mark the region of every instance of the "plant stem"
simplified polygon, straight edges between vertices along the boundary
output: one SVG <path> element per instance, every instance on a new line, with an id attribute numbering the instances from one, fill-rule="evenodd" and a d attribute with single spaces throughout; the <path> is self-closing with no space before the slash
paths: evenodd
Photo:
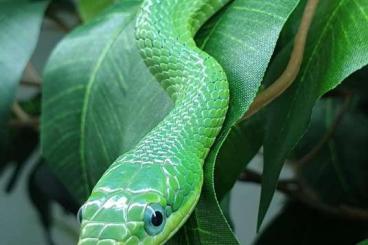
<path id="1" fill-rule="evenodd" d="M 22 128 L 26 127 L 35 128 L 33 129 L 38 130 L 39 126 L 40 123 L 38 118 L 31 118 L 30 120 L 26 121 L 15 120 L 13 119 L 9 121 L 9 126 L 15 128 Z"/>
<path id="2" fill-rule="evenodd" d="M 315 13 L 316 8 L 320 0 L 308 0 L 307 4 L 304 10 L 303 16 L 297 33 L 295 37 L 293 49 L 287 66 L 279 78 L 257 96 L 241 120 L 248 118 L 253 115 L 271 102 L 282 94 L 293 82 L 296 78 L 300 70 L 303 59 L 307 36 Z"/>
<path id="3" fill-rule="evenodd" d="M 24 122 L 29 121 L 31 118 L 31 116 L 22 109 L 18 102 L 15 102 L 13 105 L 12 110 L 15 115 L 19 121 Z"/>
<path id="4" fill-rule="evenodd" d="M 13 105 L 12 110 L 17 119 L 13 120 L 10 120 L 9 125 L 11 127 L 31 127 L 35 129 L 36 130 L 38 130 L 39 126 L 39 120 L 38 118 L 34 118 L 22 109 L 18 102 L 15 102 Z"/>

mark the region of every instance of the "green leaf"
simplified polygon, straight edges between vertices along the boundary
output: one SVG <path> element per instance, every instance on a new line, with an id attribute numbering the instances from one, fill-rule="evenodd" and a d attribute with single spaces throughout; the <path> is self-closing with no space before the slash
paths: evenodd
<path id="1" fill-rule="evenodd" d="M 79 12 L 81 16 L 84 21 L 88 21 L 96 16 L 108 7 L 114 3 L 118 2 L 118 0 L 98 0 L 94 1 L 88 0 L 79 0 L 78 4 Z"/>
<path id="2" fill-rule="evenodd" d="M 17 84 L 21 77 L 23 71 L 34 50 L 37 42 L 44 11 L 47 5 L 48 1 L 36 2 L 7 0 L 2 0 L 0 3 L 0 45 L 1 49 L 0 56 L 0 137 L 0 152 L 3 148 L 1 141 L 4 140 L 6 132 L 6 125 L 9 115 L 10 108 L 14 100 Z"/>
<path id="3" fill-rule="evenodd" d="M 231 95 L 229 112 L 222 130 L 206 161 L 205 168 L 205 181 L 199 203 L 191 219 L 197 219 L 195 229 L 202 241 L 215 241 L 219 244 L 234 244 L 238 242 L 228 236 L 224 236 L 224 231 L 229 230 L 217 200 L 214 183 L 214 172 L 215 166 L 223 165 L 230 169 L 237 169 L 241 171 L 245 166 L 246 160 L 229 162 L 216 162 L 217 156 L 225 140 L 228 136 L 232 128 L 244 114 L 255 96 L 272 54 L 279 34 L 288 17 L 296 6 L 299 1 L 275 1 L 271 5 L 267 1 L 251 0 L 239 0 L 229 4 L 224 12 L 214 18 L 215 23 L 210 23 L 203 30 L 206 34 L 200 33 L 200 47 L 216 58 L 223 67 L 228 77 Z M 227 179 L 227 188 L 231 188 L 237 177 L 236 173 L 229 176 L 225 170 L 215 176 L 219 179 Z M 225 193 L 229 190 L 223 189 L 221 193 Z M 267 36 L 267 43 L 262 42 Z"/>
<path id="4" fill-rule="evenodd" d="M 264 126 L 263 128 L 264 120 L 264 114 L 258 113 L 252 117 L 234 126 L 223 144 L 218 155 L 215 171 L 215 187 L 218 200 L 222 200 L 225 194 L 231 190 L 239 176 L 240 172 L 244 171 L 247 165 L 253 158 L 256 155 L 263 143 Z"/>
<path id="5" fill-rule="evenodd" d="M 358 243 L 357 245 L 367 245 L 368 243 L 368 239 L 367 239 L 365 240 L 364 240 Z"/>
<path id="6" fill-rule="evenodd" d="M 103 15 L 87 24 L 75 30 L 62 41 L 54 51 L 45 69 L 43 92 L 43 108 L 41 132 L 41 137 L 43 153 L 47 161 L 68 187 L 73 194 L 81 201 L 85 200 L 90 193 L 91 189 L 106 169 L 118 156 L 131 148 L 165 116 L 173 104 L 166 94 L 146 68 L 136 48 L 134 36 L 135 14 L 139 5 L 133 1 L 125 1 L 114 6 Z"/>
<path id="7" fill-rule="evenodd" d="M 117 4 L 89 23 L 75 30 L 60 43 L 52 55 L 46 68 L 43 94 L 42 141 L 43 152 L 49 164 L 81 202 L 86 198 L 94 184 L 103 172 L 118 156 L 131 148 L 164 117 L 172 107 L 172 102 L 147 70 L 136 50 L 134 36 L 134 18 L 138 5 L 136 0 Z M 201 31 L 209 33 L 201 42 L 203 48 L 218 59 L 227 72 L 232 92 L 231 109 L 223 131 L 206 162 L 205 173 L 206 178 L 200 202 L 189 221 L 174 239 L 179 244 L 187 242 L 191 244 L 206 243 L 216 241 L 220 244 L 238 244 L 223 215 L 216 198 L 214 187 L 214 167 L 217 154 L 231 128 L 245 112 L 254 97 L 271 56 L 277 39 L 283 25 L 298 1 L 277 1 L 281 4 L 270 4 L 266 1 L 252 0 L 238 0 L 231 4 L 206 27 Z M 233 184 L 237 176 L 230 176 Z M 229 178 L 224 172 L 219 175 Z M 258 31 L 249 32 L 249 28 Z M 263 43 L 266 36 L 268 43 Z M 232 164 L 240 165 L 235 160 Z"/>
<path id="8" fill-rule="evenodd" d="M 300 74 L 290 89 L 289 89 L 269 107 L 264 146 L 264 168 L 258 224 L 260 226 L 270 203 L 276 186 L 277 180 L 283 164 L 288 155 L 306 130 L 314 103 L 320 96 L 336 86 L 349 75 L 368 63 L 368 33 L 367 24 L 368 2 L 364 0 L 340 0 L 338 1 L 320 1 L 314 23 L 311 28 L 306 49 L 305 56 Z"/>
<path id="9" fill-rule="evenodd" d="M 368 207 L 368 195 L 367 191 L 368 181 L 368 153 L 365 148 L 368 143 L 368 117 L 357 109 L 356 98 L 351 102 L 349 107 L 345 106 L 347 102 L 342 99 L 323 99 L 317 103 L 313 111 L 310 127 L 306 134 L 296 148 L 295 153 L 296 159 L 301 159 L 315 148 L 321 140 L 334 125 L 338 125 L 334 128 L 334 133 L 324 145 L 311 157 L 299 167 L 299 174 L 303 179 L 303 183 L 313 190 L 318 198 L 324 202 L 334 206 L 346 205 L 363 208 Z"/>
<path id="10" fill-rule="evenodd" d="M 280 32 L 287 19 L 297 5 L 298 0 L 290 1 L 275 1 L 270 5 L 268 1 L 248 0 L 239 0 L 230 4 L 221 16 L 214 18 L 214 23 L 210 23 L 202 29 L 207 32 L 206 38 L 201 38 L 200 46 L 219 61 L 225 70 L 230 84 L 230 108 L 221 134 L 207 159 L 206 170 L 210 190 L 213 200 L 217 202 L 213 184 L 215 181 L 213 171 L 215 163 L 219 171 L 216 171 L 219 191 L 220 198 L 233 186 L 239 174 L 244 168 L 249 159 L 255 154 L 254 150 L 260 146 L 257 140 L 260 130 L 255 131 L 253 148 L 241 149 L 242 146 L 252 145 L 251 138 L 245 138 L 251 136 L 252 132 L 240 133 L 239 127 L 250 130 L 255 121 L 236 126 L 237 122 L 244 114 L 253 100 L 257 92 L 276 44 Z M 237 158 L 235 154 L 230 158 L 228 152 L 233 144 L 238 144 L 239 152 L 243 152 Z M 220 150 L 231 130 L 231 138 L 225 144 L 223 150 Z M 216 159 L 219 153 L 221 158 Z"/>

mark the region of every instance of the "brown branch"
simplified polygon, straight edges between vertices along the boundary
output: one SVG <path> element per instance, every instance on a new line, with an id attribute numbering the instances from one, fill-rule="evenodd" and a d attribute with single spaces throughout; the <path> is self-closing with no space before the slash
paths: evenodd
<path id="1" fill-rule="evenodd" d="M 333 136 L 338 126 L 342 120 L 345 114 L 349 107 L 351 100 L 352 95 L 351 93 L 348 93 L 344 94 L 345 98 L 344 102 L 339 111 L 334 121 L 330 127 L 326 132 L 319 142 L 314 146 L 310 152 L 305 155 L 300 159 L 296 161 L 298 163 L 298 167 L 299 167 L 312 160 L 320 151 L 323 147 Z"/>
<path id="2" fill-rule="evenodd" d="M 243 172 L 240 175 L 238 179 L 238 180 L 246 182 L 256 183 L 261 184 L 262 182 L 262 176 L 258 173 L 252 170 L 251 170 L 248 169 Z M 286 194 L 292 190 L 296 190 L 298 184 L 296 180 L 292 179 L 288 180 L 280 180 L 277 185 L 277 190 L 278 190 Z"/>
<path id="3" fill-rule="evenodd" d="M 41 87 L 41 83 L 37 82 L 39 81 L 27 80 L 22 80 L 20 83 L 23 85 L 27 86 L 36 87 Z"/>
<path id="4" fill-rule="evenodd" d="M 40 129 L 39 128 L 39 125 L 40 123 L 38 118 L 31 118 L 30 120 L 26 121 L 24 121 L 13 119 L 9 121 L 9 126 L 15 128 L 23 128 L 27 127 L 32 128 L 36 130 Z"/>
<path id="5" fill-rule="evenodd" d="M 19 121 L 24 122 L 29 121 L 31 118 L 31 116 L 22 109 L 18 102 L 15 102 L 13 105 L 12 110 L 14 114 L 17 118 Z"/>
<path id="6" fill-rule="evenodd" d="M 34 67 L 31 62 L 29 62 L 26 67 L 24 71 L 23 78 L 21 82 L 21 84 L 29 86 L 40 87 L 42 84 L 42 80 L 39 74 Z"/>
<path id="7" fill-rule="evenodd" d="M 346 205 L 335 206 L 329 205 L 320 200 L 318 196 L 314 191 L 309 188 L 304 184 L 299 181 L 295 180 L 280 180 L 277 185 L 277 190 L 283 193 L 287 196 L 292 199 L 300 202 L 325 214 L 346 219 L 368 221 L 368 210 L 363 209 Z M 250 170 L 246 170 L 240 175 L 238 180 L 246 182 L 261 184 L 262 182 L 262 176 L 258 173 L 254 171 Z"/>
<path id="8" fill-rule="evenodd" d="M 11 127 L 18 127 L 16 128 L 23 127 L 31 127 L 35 129 L 36 130 L 38 130 L 39 126 L 39 120 L 38 118 L 34 118 L 22 109 L 18 102 L 15 102 L 12 108 L 12 110 L 16 118 L 17 119 L 14 119 L 10 120 L 9 125 Z"/>
<path id="9" fill-rule="evenodd" d="M 279 78 L 267 88 L 258 95 L 256 97 L 253 102 L 244 116 L 241 120 L 248 118 L 253 115 L 283 93 L 293 82 L 296 78 L 300 70 L 303 58 L 307 36 L 315 13 L 316 8 L 318 4 L 319 0 L 308 0 L 307 4 L 304 10 L 303 16 L 297 33 L 295 37 L 293 50 L 292 51 L 288 64 L 286 68 Z"/>

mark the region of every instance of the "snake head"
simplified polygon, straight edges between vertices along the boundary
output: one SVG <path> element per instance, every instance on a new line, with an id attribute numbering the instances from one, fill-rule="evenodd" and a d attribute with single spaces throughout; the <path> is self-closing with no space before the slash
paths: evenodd
<path id="1" fill-rule="evenodd" d="M 81 208 L 78 215 L 81 221 L 81 227 L 82 225 L 79 245 L 105 244 L 103 245 L 132 244 L 156 244 L 160 239 L 160 233 L 164 232 L 167 221 L 172 212 L 171 208 L 159 194 L 148 191 L 139 195 L 124 195 L 118 191 L 106 197 L 106 190 L 103 198 L 100 193 L 96 192 L 92 196 Z"/>
<path id="2" fill-rule="evenodd" d="M 173 185 L 167 188 L 169 177 L 166 178 L 158 166 L 154 166 L 145 168 L 135 164 L 134 165 L 122 164 L 120 168 L 109 172 L 102 177 L 95 187 L 86 203 L 81 207 L 78 216 L 81 222 L 81 229 L 79 245 L 110 245 L 133 244 L 162 244 L 166 241 L 176 232 L 189 216 L 196 203 L 198 195 L 187 195 L 184 199 L 182 194 L 179 199 L 180 188 L 173 194 L 167 193 L 173 190 Z M 123 182 L 128 179 L 130 184 Z"/>

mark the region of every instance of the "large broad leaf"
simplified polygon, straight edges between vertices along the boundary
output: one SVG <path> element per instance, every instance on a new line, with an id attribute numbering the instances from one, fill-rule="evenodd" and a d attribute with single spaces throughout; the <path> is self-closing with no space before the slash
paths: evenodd
<path id="1" fill-rule="evenodd" d="M 43 153 L 50 165 L 70 189 L 73 194 L 81 201 L 87 198 L 93 186 L 105 170 L 118 156 L 132 147 L 151 129 L 162 119 L 171 108 L 172 104 L 169 98 L 146 68 L 135 46 L 134 31 L 135 14 L 139 5 L 130 0 L 115 6 L 105 14 L 88 24 L 74 31 L 58 45 L 51 57 L 44 74 L 42 127 L 41 137 Z"/>
<path id="2" fill-rule="evenodd" d="M 263 180 L 258 224 L 261 224 L 273 195 L 282 165 L 290 152 L 304 133 L 308 123 L 314 103 L 323 94 L 336 86 L 350 74 L 368 63 L 368 33 L 367 24 L 368 2 L 364 0 L 340 0 L 336 1 L 320 1 L 316 17 L 311 29 L 306 49 L 305 56 L 300 74 L 291 88 L 271 105 L 268 111 L 268 122 L 264 145 L 264 176 Z"/>
<path id="3" fill-rule="evenodd" d="M 9 110 L 14 100 L 17 84 L 27 63 L 31 56 L 37 42 L 44 10 L 47 5 L 47 1 L 37 2 L 7 0 L 2 0 L 0 3 L 0 45 L 1 49 L 0 56 L 0 152 L 3 148 L 2 142 L 4 139 L 6 124 L 9 114 Z"/>
<path id="4" fill-rule="evenodd" d="M 117 157 L 131 148 L 166 115 L 172 106 L 170 99 L 146 69 L 135 47 L 134 32 L 134 19 L 138 4 L 134 1 L 126 1 L 115 5 L 90 23 L 75 30 L 57 47 L 50 59 L 45 72 L 44 99 L 42 121 L 42 139 L 43 153 L 50 165 L 80 201 L 85 200 L 94 184 L 106 168 Z M 174 240 L 183 243 L 212 243 L 216 240 L 220 244 L 237 244 L 217 202 L 214 187 L 214 165 L 217 154 L 230 129 L 246 110 L 255 95 L 273 51 L 279 32 L 298 1 L 277 1 L 279 4 L 270 4 L 266 1 L 252 0 L 238 0 L 231 4 L 207 26 L 203 33 L 210 33 L 199 41 L 203 48 L 218 59 L 227 72 L 232 92 L 230 112 L 223 131 L 206 162 L 205 173 L 206 178 L 201 199 L 192 217 Z M 219 176 L 227 178 L 226 172 L 221 172 Z M 239 171 L 244 162 L 237 163 Z M 231 176 L 233 183 L 236 176 Z"/>
<path id="5" fill-rule="evenodd" d="M 95 1 L 87 0 L 79 0 L 78 5 L 79 11 L 81 16 L 83 20 L 87 21 L 91 19 L 100 13 L 109 6 L 118 1 L 116 0 L 99 0 Z"/>
<path id="6" fill-rule="evenodd" d="M 234 127 L 232 135 L 221 152 L 223 156 L 217 164 L 216 177 L 217 187 L 220 188 L 220 197 L 233 186 L 237 178 L 237 174 L 244 168 L 247 162 L 255 153 L 255 148 L 259 148 L 261 143 L 256 140 L 250 149 L 248 147 L 252 142 L 243 136 L 256 136 L 249 132 L 239 134 L 239 127 L 244 128 L 240 131 L 250 130 L 252 123 L 247 123 L 239 126 L 235 126 L 237 122 L 245 113 L 257 92 L 276 44 L 280 32 L 288 17 L 296 6 L 299 0 L 287 1 L 274 1 L 272 4 L 268 1 L 248 0 L 238 0 L 229 5 L 223 13 L 203 28 L 203 33 L 198 34 L 201 36 L 199 44 L 202 48 L 216 58 L 226 71 L 230 85 L 230 108 L 221 134 L 211 152 L 206 165 L 208 170 L 213 172 L 214 165 L 218 154 L 225 140 L 228 136 L 232 127 Z M 232 157 L 228 158 L 231 148 L 235 143 L 239 152 Z M 213 174 L 207 174 L 209 184 L 214 182 Z"/>
<path id="7" fill-rule="evenodd" d="M 205 181 L 198 207 L 192 217 L 196 219 L 197 227 L 191 227 L 204 241 L 216 241 L 220 244 L 233 244 L 235 240 L 229 240 L 222 234 L 227 227 L 216 197 L 214 171 L 217 156 L 222 145 L 229 134 L 231 129 L 244 114 L 255 96 L 270 59 L 278 37 L 283 25 L 299 1 L 280 1 L 276 4 L 270 4 L 266 1 L 246 0 L 239 0 L 230 4 L 221 16 L 215 18 L 215 23 L 206 28 L 210 29 L 206 37 L 201 39 L 200 46 L 218 60 L 225 70 L 229 80 L 231 95 L 228 115 L 221 133 L 207 158 L 205 166 Z M 231 159 L 233 162 L 218 162 L 217 166 L 222 165 L 222 169 L 227 168 L 240 172 L 246 164 L 246 159 Z M 227 175 L 227 170 L 215 174 L 219 181 L 223 181 L 225 187 L 230 189 L 237 178 L 236 174 Z M 239 137 L 234 137 L 236 143 L 240 143 Z M 247 156 L 248 148 L 243 156 Z M 222 189 L 222 194 L 227 191 Z M 223 159 L 229 160 L 225 156 Z M 249 32 L 252 28 L 253 32 Z"/>

